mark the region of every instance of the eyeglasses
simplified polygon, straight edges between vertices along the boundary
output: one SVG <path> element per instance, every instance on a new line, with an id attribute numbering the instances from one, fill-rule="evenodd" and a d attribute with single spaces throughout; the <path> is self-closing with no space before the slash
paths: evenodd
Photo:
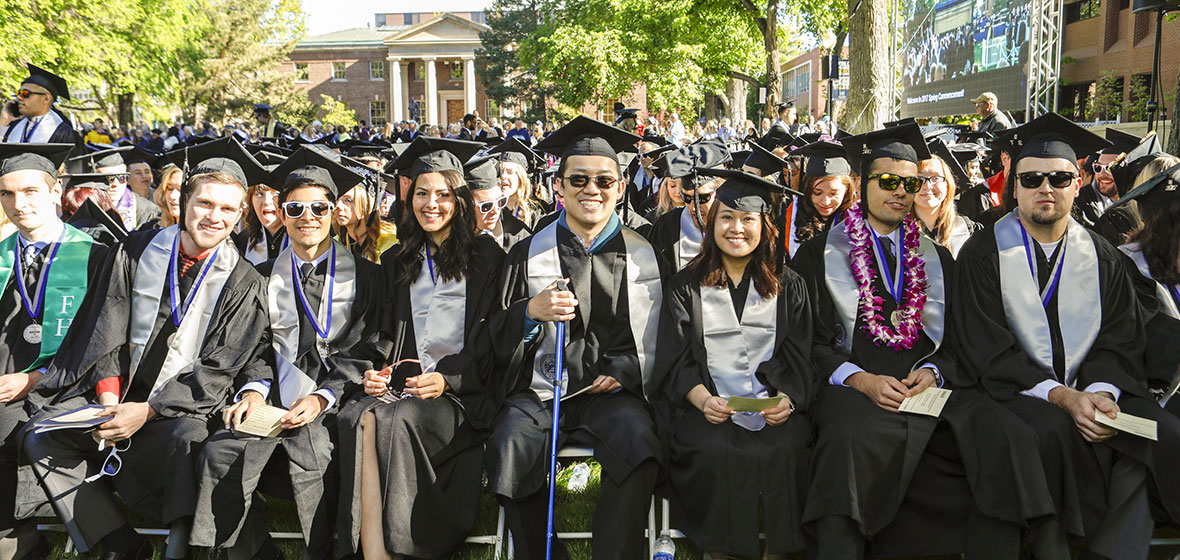
<path id="1" fill-rule="evenodd" d="M 476 208 L 482 213 L 486 214 L 492 211 L 493 208 L 502 209 L 508 204 L 508 196 L 504 196 L 495 200 L 477 203 Z"/>
<path id="2" fill-rule="evenodd" d="M 48 96 L 50 94 L 43 92 L 38 92 L 27 89 L 21 89 L 16 92 L 17 96 L 23 99 L 27 99 L 34 95 L 44 96 Z"/>
<path id="3" fill-rule="evenodd" d="M 689 194 L 682 193 L 681 198 L 687 204 L 696 204 L 701 205 L 708 204 L 712 199 L 715 193 L 716 192 L 705 192 L 707 193 Z"/>
<path id="4" fill-rule="evenodd" d="M 108 176 L 108 183 L 113 184 L 117 183 L 120 184 L 124 184 L 128 182 L 130 174 L 125 173 L 120 174 L 116 174 Z"/>
<path id="5" fill-rule="evenodd" d="M 621 180 L 608 175 L 600 175 L 592 177 L 578 174 L 579 175 L 570 175 L 564 178 L 567 184 L 572 187 L 579 189 L 585 188 L 592 180 L 599 189 L 609 189 Z"/>
<path id="6" fill-rule="evenodd" d="M 131 443 L 131 439 L 123 440 L 126 444 L 121 450 L 116 442 L 112 444 L 110 451 L 98 473 L 84 479 L 84 482 L 88 483 L 93 482 L 105 476 L 115 476 L 121 471 L 122 461 L 119 453 L 129 450 Z"/>
<path id="7" fill-rule="evenodd" d="M 303 216 L 309 208 L 314 218 L 322 218 L 328 215 L 335 207 L 333 203 L 325 201 L 317 201 L 308 203 L 296 201 L 289 201 L 282 205 L 285 216 L 291 219 L 297 219 Z"/>
<path id="8" fill-rule="evenodd" d="M 921 176 L 917 178 L 923 186 L 928 183 L 935 187 L 947 184 L 946 183 L 946 178 L 943 176 L 939 176 L 929 176 L 923 177 Z"/>
<path id="9" fill-rule="evenodd" d="M 1096 174 L 1102 173 L 1110 169 L 1110 164 L 1102 164 L 1095 161 L 1092 165 L 1093 172 Z"/>
<path id="10" fill-rule="evenodd" d="M 887 191 L 895 191 L 899 186 L 903 188 L 906 193 L 915 194 L 920 191 L 923 181 L 917 177 L 904 177 L 887 173 L 871 174 L 866 179 L 868 180 L 877 179 L 880 188 Z"/>
<path id="11" fill-rule="evenodd" d="M 1075 180 L 1079 176 L 1075 173 L 1066 171 L 1057 171 L 1053 172 L 1024 172 L 1017 175 L 1020 185 L 1025 188 L 1034 189 L 1039 188 L 1047 178 L 1052 188 L 1063 189 L 1073 185 Z"/>

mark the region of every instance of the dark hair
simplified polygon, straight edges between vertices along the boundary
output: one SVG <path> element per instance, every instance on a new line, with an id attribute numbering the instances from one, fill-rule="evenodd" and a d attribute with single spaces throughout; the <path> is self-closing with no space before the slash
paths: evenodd
<path id="1" fill-rule="evenodd" d="M 186 179 L 182 185 L 180 191 L 180 214 L 178 218 L 178 224 L 181 230 L 186 230 L 185 217 L 185 210 L 192 193 L 196 188 L 206 183 L 217 183 L 238 185 L 245 192 L 249 191 L 243 186 L 231 175 L 221 172 L 212 172 L 194 175 Z M 244 199 L 245 204 L 249 203 L 249 199 Z"/>
<path id="2" fill-rule="evenodd" d="M 334 202 L 337 198 L 328 188 L 316 182 L 304 177 L 297 177 L 287 181 L 279 192 L 278 199 L 280 205 L 284 203 L 289 195 L 296 189 L 309 186 L 317 187 L 323 190 L 328 200 Z"/>
<path id="3" fill-rule="evenodd" d="M 461 174 L 452 170 L 439 171 L 455 200 L 455 208 L 449 226 L 449 233 L 441 247 L 433 248 L 432 255 L 440 278 L 450 281 L 465 277 L 470 271 L 475 255 L 476 238 L 474 208 L 470 193 Z M 394 258 L 403 265 L 401 274 L 394 282 L 400 285 L 410 285 L 418 278 L 423 264 L 421 254 L 423 248 L 429 241 L 429 236 L 418 223 L 412 204 L 413 194 L 422 175 L 418 175 L 411 185 L 405 211 L 398 226 L 399 242 L 395 247 Z"/>
<path id="4" fill-rule="evenodd" d="M 105 193 L 93 188 L 85 187 L 77 187 L 66 190 L 62 197 L 62 215 L 63 220 L 67 220 L 78 210 L 85 200 L 90 199 L 97 205 L 100 210 L 107 212 L 113 209 L 109 196 Z"/>
<path id="5" fill-rule="evenodd" d="M 770 298 L 778 295 L 781 285 L 775 273 L 778 249 L 778 232 L 769 216 L 763 212 L 761 216 L 761 238 L 759 244 L 752 253 L 752 257 L 746 268 L 751 272 L 752 282 L 759 295 L 765 298 Z M 730 280 L 724 269 L 721 250 L 714 238 L 715 224 L 721 205 L 715 204 L 709 210 L 701 251 L 686 267 L 693 279 L 702 286 L 711 287 L 723 287 L 729 285 Z"/>
<path id="6" fill-rule="evenodd" d="M 252 203 L 254 196 L 260 188 L 271 188 L 263 184 L 257 184 L 249 187 L 246 191 L 245 200 L 246 211 L 243 219 L 244 225 L 242 231 L 246 237 L 246 246 L 249 247 L 257 243 L 263 239 L 263 227 L 260 220 L 254 210 Z"/>
<path id="7" fill-rule="evenodd" d="M 825 230 L 830 220 L 850 208 L 855 201 L 854 183 L 848 175 L 826 176 L 813 176 L 804 174 L 801 183 L 803 187 L 799 190 L 805 195 L 800 203 L 795 222 L 795 236 L 801 241 L 807 241 Z M 816 210 L 811 199 L 813 189 L 816 183 L 828 177 L 839 178 L 846 184 L 846 190 L 843 198 L 834 215 L 825 218 Z"/>
<path id="8" fill-rule="evenodd" d="M 1130 240 L 1139 243 L 1153 279 L 1162 284 L 1169 285 L 1180 284 L 1180 218 L 1180 198 L 1168 197 L 1167 201 L 1152 211 L 1144 213 L 1145 223 L 1139 230 L 1131 235 Z"/>

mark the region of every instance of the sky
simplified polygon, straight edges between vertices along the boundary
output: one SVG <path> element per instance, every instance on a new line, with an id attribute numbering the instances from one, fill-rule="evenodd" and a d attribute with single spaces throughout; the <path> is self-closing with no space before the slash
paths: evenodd
<path id="1" fill-rule="evenodd" d="M 493 0 L 432 0 L 428 3 L 416 0 L 303 0 L 303 10 L 307 15 L 307 35 L 315 35 L 353 28 L 364 27 L 373 23 L 374 13 L 425 12 L 424 6 L 429 6 L 431 11 L 469 11 L 484 10 L 491 6 Z"/>

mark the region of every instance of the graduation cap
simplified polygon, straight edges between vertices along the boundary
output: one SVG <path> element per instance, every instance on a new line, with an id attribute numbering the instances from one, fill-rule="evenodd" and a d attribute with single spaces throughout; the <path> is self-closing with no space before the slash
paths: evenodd
<path id="1" fill-rule="evenodd" d="M 928 148 L 932 156 L 938 156 L 943 162 L 955 181 L 955 185 L 959 188 L 965 188 L 973 185 L 970 177 L 961 163 L 955 156 L 946 142 L 941 137 L 937 137 L 928 141 Z"/>
<path id="2" fill-rule="evenodd" d="M 564 159 L 570 156 L 593 155 L 615 158 L 617 153 L 631 150 L 642 138 L 600 121 L 580 115 L 569 123 L 553 132 L 535 146 L 536 150 L 558 156 Z"/>
<path id="3" fill-rule="evenodd" d="M 143 163 L 154 169 L 161 159 L 161 154 L 143 149 L 136 146 L 131 146 L 131 150 L 123 154 L 123 159 L 125 164 L 130 165 L 136 163 Z"/>
<path id="4" fill-rule="evenodd" d="M 125 155 L 132 151 L 134 147 L 110 147 L 95 145 L 99 149 L 88 154 L 74 157 L 68 160 L 67 167 L 71 174 L 96 172 L 98 168 L 108 168 L 126 164 Z"/>
<path id="5" fill-rule="evenodd" d="M 30 143 L 0 143 L 0 177 L 13 172 L 25 170 L 35 170 L 45 172 L 56 178 L 58 169 L 68 156 L 74 145 L 63 143 L 48 144 Z"/>
<path id="6" fill-rule="evenodd" d="M 928 143 L 935 139 L 941 139 L 945 144 L 950 145 L 956 142 L 957 136 L 957 131 L 953 128 L 941 126 L 924 128 L 924 136 Z"/>
<path id="7" fill-rule="evenodd" d="M 483 148 L 483 143 L 430 137 L 419 135 L 406 150 L 385 168 L 386 172 L 398 171 L 414 180 L 423 173 L 447 171 L 463 172 L 463 163 L 469 160 Z"/>
<path id="8" fill-rule="evenodd" d="M 803 194 L 752 174 L 740 171 L 723 169 L 702 169 L 699 174 L 711 177 L 720 177 L 725 179 L 715 192 L 715 200 L 731 209 L 744 212 L 770 213 L 774 210 L 773 195 L 785 192 L 799 196 Z"/>
<path id="9" fill-rule="evenodd" d="M 467 185 L 472 191 L 483 190 L 500 187 L 499 160 L 496 156 L 490 155 L 487 155 L 473 159 L 464 166 L 464 175 Z"/>
<path id="10" fill-rule="evenodd" d="M 620 110 L 615 110 L 616 118 L 614 123 L 616 127 L 621 124 L 624 120 L 637 120 L 637 114 L 640 109 L 634 108 L 625 108 Z"/>
<path id="11" fill-rule="evenodd" d="M 838 143 L 821 140 L 806 145 L 793 152 L 792 155 L 802 155 L 807 159 L 803 169 L 804 174 L 813 177 L 829 177 L 845 175 L 851 175 L 851 167 L 847 158 L 844 146 Z"/>
<path id="12" fill-rule="evenodd" d="M 393 160 L 398 158 L 410 145 L 410 143 L 399 142 L 394 144 L 381 152 L 381 155 L 388 160 Z"/>
<path id="13" fill-rule="evenodd" d="M 957 142 L 962 143 L 974 142 L 979 143 L 981 142 L 986 143 L 994 138 L 993 134 L 987 131 L 974 131 L 968 130 L 957 133 Z"/>
<path id="14" fill-rule="evenodd" d="M 1180 163 L 1156 175 L 1129 192 L 1109 207 L 1107 211 L 1126 204 L 1133 200 L 1140 200 L 1139 207 L 1145 218 L 1155 209 L 1161 208 L 1167 203 L 1169 198 L 1180 194 Z"/>
<path id="15" fill-rule="evenodd" d="M 674 151 L 669 151 L 664 157 L 667 177 L 675 179 L 688 176 L 701 169 L 712 168 L 723 165 L 731 160 L 729 151 L 725 144 L 719 140 L 709 140 L 684 147 Z M 695 187 L 682 184 L 682 188 L 690 189 Z"/>
<path id="16" fill-rule="evenodd" d="M 255 112 L 264 112 L 269 113 L 270 110 L 272 110 L 272 106 L 268 104 L 264 103 L 255 103 L 253 104 Z"/>
<path id="17" fill-rule="evenodd" d="M 70 99 L 67 83 L 63 78 L 49 71 L 29 63 L 27 67 L 30 75 L 21 83 L 32 83 L 40 86 L 46 89 L 54 96 L 54 101 L 58 98 Z"/>
<path id="18" fill-rule="evenodd" d="M 206 136 L 191 135 L 186 137 L 184 141 L 186 145 L 193 146 L 217 140 L 218 139 Z M 235 131 L 234 134 L 236 135 L 240 133 L 240 131 Z"/>
<path id="19" fill-rule="evenodd" d="M 181 167 L 185 172 L 186 178 L 205 173 L 226 173 L 244 187 L 265 183 L 269 176 L 266 170 L 243 146 L 234 136 L 228 136 L 195 146 L 181 148 L 164 154 L 167 159 Z"/>
<path id="20" fill-rule="evenodd" d="M 763 177 L 774 173 L 778 173 L 788 166 L 788 162 L 756 142 L 750 143 L 751 151 L 742 166 L 749 166 L 759 170 Z"/>
<path id="21" fill-rule="evenodd" d="M 522 142 L 515 136 L 504 141 L 488 151 L 486 155 L 495 155 L 503 161 L 514 163 L 521 166 L 527 172 L 535 171 L 539 164 L 546 160 L 534 151 L 527 145 Z"/>
<path id="22" fill-rule="evenodd" d="M 91 197 L 86 197 L 66 222 L 72 225 L 80 224 L 88 219 L 98 224 L 101 233 L 109 234 L 116 241 L 123 241 L 128 235 L 124 225 L 110 213 L 102 210 Z M 94 230 L 92 226 L 86 228 L 88 233 L 99 238 L 104 237 Z M 98 185 L 85 185 L 97 189 Z M 79 185 L 71 188 L 78 188 L 83 185 Z"/>
<path id="23" fill-rule="evenodd" d="M 65 190 L 80 188 L 89 188 L 104 192 L 110 192 L 111 190 L 109 179 L 110 175 L 106 174 L 89 173 L 83 174 L 69 175 L 64 187 Z"/>
<path id="24" fill-rule="evenodd" d="M 965 168 L 972 162 L 981 160 L 986 157 L 989 149 L 984 146 L 977 144 L 968 142 L 966 143 L 959 143 L 947 146 L 955 159 Z"/>
<path id="25" fill-rule="evenodd" d="M 256 152 L 251 152 L 255 159 L 269 171 L 273 171 L 277 166 L 282 164 L 288 157 L 266 150 L 260 150 Z"/>
<path id="26" fill-rule="evenodd" d="M 1111 146 L 1110 142 L 1089 131 L 1057 113 L 1051 112 L 1042 115 L 1018 127 L 1006 131 L 997 137 L 995 141 L 1005 146 L 1012 159 L 1013 167 L 1021 159 L 1027 157 L 1054 158 L 1066 159 L 1076 163 L 1079 158 L 1078 154 L 1091 154 Z"/>
<path id="27" fill-rule="evenodd" d="M 268 153 L 286 157 L 292 154 L 294 150 L 271 144 L 257 144 L 251 143 L 244 146 L 250 153 L 256 157 L 261 153 Z"/>
<path id="28" fill-rule="evenodd" d="M 1113 178 L 1119 193 L 1123 195 L 1130 190 L 1136 177 L 1147 165 L 1158 157 L 1165 154 L 1160 145 L 1157 135 L 1152 131 L 1135 146 L 1110 165 L 1109 170 Z"/>
<path id="29" fill-rule="evenodd" d="M 916 119 L 912 117 L 908 117 L 893 121 L 885 122 L 883 125 L 884 128 L 889 128 L 909 124 L 917 124 Z"/>
<path id="30" fill-rule="evenodd" d="M 1105 129 L 1105 139 L 1111 142 L 1113 145 L 1104 149 L 1100 153 L 1109 154 L 1120 154 L 1129 152 L 1137 147 L 1142 142 L 1143 138 L 1112 128 Z"/>
<path id="31" fill-rule="evenodd" d="M 642 142 L 650 142 L 662 147 L 670 145 L 668 139 L 658 134 L 658 133 L 652 126 L 644 129 L 644 134 L 642 138 Z"/>
<path id="32" fill-rule="evenodd" d="M 741 150 L 737 151 L 731 151 L 731 161 L 726 166 L 727 168 L 732 169 L 740 170 L 743 166 L 752 152 L 752 150 Z"/>
<path id="33" fill-rule="evenodd" d="M 766 134 L 756 142 L 768 150 L 772 150 L 779 147 L 783 147 L 791 145 L 796 139 L 784 127 L 776 126 L 772 126 Z"/>
<path id="34" fill-rule="evenodd" d="M 613 103 L 612 108 L 613 112 L 617 115 L 621 113 L 621 112 L 625 110 L 625 104 L 621 102 L 617 101 Z"/>
<path id="35" fill-rule="evenodd" d="M 338 145 L 342 153 L 352 158 L 363 157 L 382 157 L 381 152 L 390 147 L 378 144 L 356 140 L 350 140 Z"/>
<path id="36" fill-rule="evenodd" d="M 866 175 L 871 162 L 878 159 L 889 158 L 907 161 L 915 163 L 930 157 L 928 148 L 919 126 L 913 122 L 844 138 L 841 143 L 845 146 L 847 159 L 854 170 L 858 170 L 860 175 Z"/>
<path id="37" fill-rule="evenodd" d="M 780 112 L 785 109 L 793 108 L 795 105 L 793 101 L 782 102 L 776 103 L 776 107 Z"/>
<path id="38" fill-rule="evenodd" d="M 295 152 L 271 172 L 269 184 L 278 186 L 280 201 L 293 189 L 303 186 L 314 185 L 326 188 L 334 201 L 341 192 L 345 192 L 362 181 L 364 176 L 327 157 L 319 151 L 307 148 L 301 148 Z"/>

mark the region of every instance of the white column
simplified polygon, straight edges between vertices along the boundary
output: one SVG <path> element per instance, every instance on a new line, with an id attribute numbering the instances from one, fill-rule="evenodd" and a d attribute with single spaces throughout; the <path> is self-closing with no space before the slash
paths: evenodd
<path id="1" fill-rule="evenodd" d="M 474 56 L 463 56 L 464 64 L 465 92 L 465 112 L 469 114 L 473 113 L 476 109 L 476 90 L 475 75 Z M 489 119 L 490 115 L 483 115 L 483 119 Z"/>
<path id="2" fill-rule="evenodd" d="M 403 96 L 402 89 L 403 89 L 401 67 L 400 59 L 391 55 L 386 57 L 389 65 L 391 75 L 390 86 L 390 108 L 389 121 L 396 122 L 405 119 L 404 114 Z"/>
<path id="3" fill-rule="evenodd" d="M 410 71 L 410 63 L 406 61 L 402 61 L 397 63 L 402 74 L 405 78 L 406 82 L 403 86 L 400 94 L 404 111 L 400 118 L 407 120 L 410 118 L 409 110 L 410 106 L 409 82 L 412 78 Z"/>
<path id="4" fill-rule="evenodd" d="M 441 127 L 446 124 L 439 121 L 437 81 L 435 58 L 431 57 L 427 57 L 423 59 L 427 63 L 426 72 L 426 87 L 427 119 L 429 124 L 439 125 Z"/>

